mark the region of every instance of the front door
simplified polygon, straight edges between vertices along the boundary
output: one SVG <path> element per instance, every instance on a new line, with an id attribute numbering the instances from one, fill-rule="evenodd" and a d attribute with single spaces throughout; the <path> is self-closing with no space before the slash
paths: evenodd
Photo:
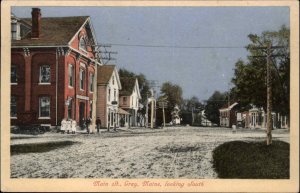
<path id="1" fill-rule="evenodd" d="M 81 126 L 83 123 L 82 121 L 84 117 L 85 107 L 85 103 L 84 102 L 80 102 L 79 107 L 79 122 Z"/>

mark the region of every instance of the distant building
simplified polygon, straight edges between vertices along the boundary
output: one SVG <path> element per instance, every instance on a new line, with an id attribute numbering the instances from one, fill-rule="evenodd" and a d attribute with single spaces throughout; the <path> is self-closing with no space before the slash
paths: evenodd
<path id="1" fill-rule="evenodd" d="M 127 118 L 125 118 L 125 125 L 132 126 L 138 126 L 138 124 L 140 120 L 138 120 L 138 111 L 140 107 L 140 103 L 139 102 L 141 98 L 141 96 L 139 88 L 138 79 L 133 77 L 120 77 L 120 80 L 122 85 L 122 89 L 120 92 L 120 107 L 130 113 L 130 115 L 127 120 Z"/>
<path id="2" fill-rule="evenodd" d="M 250 129 L 260 128 L 265 129 L 267 126 L 267 113 L 264 112 L 263 108 L 260 108 L 253 106 L 252 107 L 247 113 L 243 113 L 245 114 L 244 118 L 245 122 L 245 128 L 252 128 Z M 283 116 L 278 113 L 272 112 L 272 116 L 273 128 L 288 128 L 288 120 L 287 116 Z"/>
<path id="3" fill-rule="evenodd" d="M 231 125 L 236 125 L 237 121 L 237 116 L 236 116 L 238 104 L 239 103 L 235 102 L 228 105 L 228 104 L 223 107 L 220 110 L 219 108 L 220 116 L 220 126 L 224 127 L 228 127 L 230 128 L 233 126 Z"/>
<path id="4" fill-rule="evenodd" d="M 98 67 L 97 88 L 97 117 L 100 117 L 102 126 L 106 128 L 115 126 L 118 127 L 120 126 L 119 121 L 119 117 L 120 113 L 122 114 L 127 113 L 123 111 L 125 110 L 120 110 L 119 107 L 119 93 L 122 88 L 119 76 L 118 71 L 115 65 L 104 65 Z"/>
<path id="5" fill-rule="evenodd" d="M 70 17 L 42 17 L 40 8 L 33 8 L 31 13 L 33 18 L 18 18 L 12 14 L 11 21 L 11 38 L 12 36 L 11 48 L 11 125 L 25 125 L 35 124 L 55 126 L 60 125 L 62 119 L 67 118 L 75 120 L 78 123 L 83 119 L 91 116 L 93 125 L 95 120 L 95 103 L 96 99 L 95 94 L 96 86 L 95 84 L 96 66 L 101 65 L 96 53 L 92 45 L 97 44 L 90 17 L 86 16 Z"/>
<path id="6" fill-rule="evenodd" d="M 203 111 L 200 111 L 201 121 L 201 125 L 204 126 L 212 126 L 212 125 L 211 121 L 208 120 L 205 114 L 205 110 L 201 110 Z"/>

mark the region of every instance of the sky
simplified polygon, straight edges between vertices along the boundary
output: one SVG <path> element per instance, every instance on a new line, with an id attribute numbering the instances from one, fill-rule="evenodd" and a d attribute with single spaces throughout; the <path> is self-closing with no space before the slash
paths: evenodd
<path id="1" fill-rule="evenodd" d="M 109 62 L 115 64 L 120 68 L 124 68 L 137 74 L 143 73 L 148 80 L 156 80 L 158 86 L 164 82 L 169 81 L 182 87 L 184 99 L 195 96 L 202 100 L 206 100 L 217 90 L 223 92 L 234 86 L 229 82 L 233 76 L 235 63 L 240 59 L 246 60 L 248 53 L 244 47 L 249 43 L 248 34 L 260 34 L 264 31 L 276 31 L 283 25 L 290 26 L 289 13 L 289 7 L 267 7 L 41 7 L 42 17 L 85 16 L 90 16 L 98 44 L 109 44 L 113 46 L 107 50 L 119 52 L 114 57 L 118 60 Z M 13 7 L 12 12 L 18 17 L 31 17 L 31 7 Z"/>

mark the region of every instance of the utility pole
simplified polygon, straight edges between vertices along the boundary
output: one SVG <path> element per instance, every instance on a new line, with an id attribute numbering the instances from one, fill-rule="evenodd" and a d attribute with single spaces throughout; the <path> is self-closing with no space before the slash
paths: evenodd
<path id="1" fill-rule="evenodd" d="M 148 93 L 147 91 L 146 100 L 146 109 L 145 122 L 145 127 L 148 128 Z"/>
<path id="2" fill-rule="evenodd" d="M 154 99 L 152 99 L 151 102 L 151 128 L 153 128 L 153 124 L 154 120 L 153 121 L 154 117 Z"/>
<path id="3" fill-rule="evenodd" d="M 273 144 L 272 143 L 272 128 L 273 130 L 272 115 L 272 81 L 270 65 L 271 49 L 271 44 L 269 44 L 267 48 L 267 145 Z"/>
<path id="4" fill-rule="evenodd" d="M 165 115 L 164 106 L 164 102 L 162 103 L 163 113 L 163 126 L 165 129 Z"/>
<path id="5" fill-rule="evenodd" d="M 284 46 L 272 46 L 272 43 L 270 42 L 265 46 L 260 42 L 258 41 L 261 46 L 259 47 L 252 48 L 250 49 L 257 50 L 264 50 L 264 51 L 266 54 L 266 56 L 253 56 L 256 57 L 266 57 L 267 73 L 267 84 L 266 82 L 267 90 L 267 127 L 266 129 L 267 137 L 266 141 L 267 145 L 271 145 L 272 143 L 272 131 L 273 127 L 272 112 L 272 79 L 271 62 L 271 58 L 276 57 L 281 55 L 272 55 L 272 52 L 276 49 L 284 48 Z"/>
<path id="6" fill-rule="evenodd" d="M 194 104 L 192 107 L 192 126 L 194 123 Z"/>

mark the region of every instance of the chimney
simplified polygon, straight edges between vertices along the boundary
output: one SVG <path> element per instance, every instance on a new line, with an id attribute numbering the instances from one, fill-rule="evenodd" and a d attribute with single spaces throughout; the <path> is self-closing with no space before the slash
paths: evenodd
<path id="1" fill-rule="evenodd" d="M 40 37 L 41 29 L 41 12 L 39 8 L 32 8 L 32 13 L 31 11 L 32 16 L 32 20 L 31 37 L 33 39 L 35 39 Z"/>

